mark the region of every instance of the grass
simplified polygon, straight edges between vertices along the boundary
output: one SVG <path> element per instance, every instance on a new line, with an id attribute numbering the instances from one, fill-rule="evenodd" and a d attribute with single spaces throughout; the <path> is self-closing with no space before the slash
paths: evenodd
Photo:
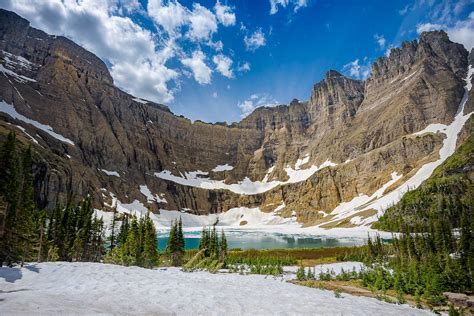
<path id="1" fill-rule="evenodd" d="M 325 281 L 313 280 L 300 281 L 296 280 L 292 280 L 291 283 L 299 285 L 304 286 L 326 290 L 333 291 L 336 293 L 345 293 L 356 296 L 360 296 L 380 299 L 391 303 L 397 303 L 397 293 L 392 290 L 388 290 L 383 294 L 376 292 L 372 291 L 368 288 L 363 286 L 361 281 L 359 280 L 342 281 L 338 280 Z M 406 303 L 412 306 L 416 306 L 416 302 L 415 298 L 411 295 L 405 295 Z M 426 303 L 422 303 L 423 308 L 429 308 Z"/>
<path id="2" fill-rule="evenodd" d="M 249 250 L 235 249 L 229 250 L 227 258 L 227 262 L 230 264 L 265 264 L 294 265 L 313 266 L 319 264 L 332 263 L 342 261 L 345 256 L 360 252 L 362 248 L 359 246 L 354 246 L 352 247 L 316 248 L 299 248 L 277 249 L 247 249 Z M 197 250 L 187 250 L 183 262 L 189 261 L 197 252 Z"/>

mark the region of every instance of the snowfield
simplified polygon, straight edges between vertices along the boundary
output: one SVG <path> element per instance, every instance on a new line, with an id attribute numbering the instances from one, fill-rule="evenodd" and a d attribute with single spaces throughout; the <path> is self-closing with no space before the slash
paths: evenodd
<path id="1" fill-rule="evenodd" d="M 240 315 L 244 314 L 261 315 L 277 314 L 282 315 L 308 314 L 345 315 L 429 315 L 428 311 L 418 310 L 405 305 L 388 304 L 374 299 L 343 294 L 343 298 L 336 298 L 333 292 L 294 285 L 277 278 L 254 275 L 224 274 L 212 274 L 205 272 L 185 273 L 176 268 L 158 269 L 153 270 L 96 263 L 73 263 L 58 262 L 50 263 L 31 264 L 23 268 L 0 268 L 0 315 L 37 314 L 147 314 L 159 315 L 166 314 L 189 315 Z"/>

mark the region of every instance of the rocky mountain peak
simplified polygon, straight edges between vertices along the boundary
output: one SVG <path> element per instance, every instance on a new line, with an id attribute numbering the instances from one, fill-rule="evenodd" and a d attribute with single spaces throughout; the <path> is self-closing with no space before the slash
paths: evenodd
<path id="1" fill-rule="evenodd" d="M 350 103 L 356 106 L 363 100 L 364 85 L 363 81 L 356 80 L 346 77 L 334 70 L 329 70 L 326 74 L 324 79 L 315 85 L 314 86 L 309 102 L 311 106 L 325 108 L 334 106 L 338 104 L 345 104 Z"/>
<path id="2" fill-rule="evenodd" d="M 342 74 L 335 70 L 330 69 L 332 70 L 327 71 L 325 77 L 326 80 L 328 80 L 332 78 L 334 78 L 345 77 Z"/>
<path id="3" fill-rule="evenodd" d="M 369 82 L 378 84 L 386 80 L 392 80 L 397 76 L 410 70 L 416 64 L 427 62 L 431 67 L 444 66 L 448 66 L 454 73 L 460 77 L 465 76 L 466 68 L 467 51 L 464 49 L 463 45 L 450 41 L 448 35 L 443 31 L 432 31 L 428 32 L 423 32 L 420 36 L 419 41 L 416 40 L 403 42 L 400 48 L 392 48 L 389 55 L 377 59 L 373 65 Z"/>

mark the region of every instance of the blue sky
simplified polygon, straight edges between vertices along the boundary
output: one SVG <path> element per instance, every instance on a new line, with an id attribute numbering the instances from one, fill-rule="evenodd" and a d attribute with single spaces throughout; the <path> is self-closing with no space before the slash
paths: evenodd
<path id="1" fill-rule="evenodd" d="M 280 0 L 205 0 L 201 1 L 133 0 L 8 0 L 0 2 L 0 6 L 14 11 L 30 20 L 33 26 L 52 34 L 65 35 L 92 51 L 106 62 L 117 85 L 136 96 L 166 104 L 177 114 L 181 114 L 193 120 L 237 122 L 257 106 L 289 103 L 294 98 L 307 101 L 314 84 L 321 80 L 327 70 L 334 69 L 354 78 L 363 79 L 369 75 L 371 63 L 377 58 L 386 54 L 390 47 L 399 46 L 402 41 L 415 39 L 422 30 L 445 29 L 453 40 L 461 43 L 470 49 L 474 44 L 474 0 L 447 1 L 421 0 L 378 1 Z"/>

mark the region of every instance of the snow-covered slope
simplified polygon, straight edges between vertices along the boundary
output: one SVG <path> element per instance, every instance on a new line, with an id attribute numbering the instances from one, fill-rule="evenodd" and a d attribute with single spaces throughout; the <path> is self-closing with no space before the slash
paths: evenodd
<path id="1" fill-rule="evenodd" d="M 429 312 L 415 309 L 405 305 L 390 304 L 369 298 L 352 296 L 344 294 L 342 298 L 336 298 L 332 292 L 299 286 L 285 282 L 281 279 L 254 275 L 245 276 L 236 274 L 211 274 L 206 272 L 184 273 L 175 268 L 152 270 L 135 267 L 126 267 L 95 263 L 58 263 L 31 264 L 24 268 L 0 268 L 0 315 L 77 314 L 136 314 L 157 315 L 173 313 L 179 315 L 241 315 L 245 314 L 272 315 L 316 314 L 337 315 L 429 315 Z"/>

